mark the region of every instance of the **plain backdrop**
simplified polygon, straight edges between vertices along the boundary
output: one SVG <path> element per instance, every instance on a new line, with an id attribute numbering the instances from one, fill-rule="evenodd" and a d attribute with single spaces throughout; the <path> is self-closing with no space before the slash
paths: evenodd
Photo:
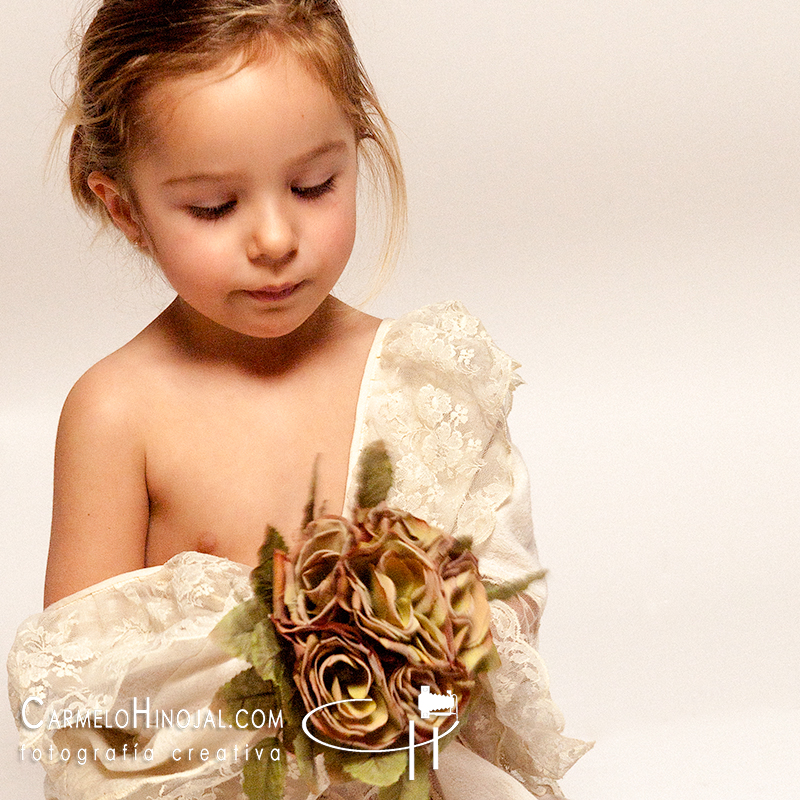
<path id="1" fill-rule="evenodd" d="M 459 297 L 522 366 L 526 385 L 517 391 L 511 431 L 530 465 L 540 553 L 550 572 L 550 598 L 541 646 L 569 734 L 598 742 L 563 783 L 572 800 L 733 800 L 800 797 L 800 599 L 800 497 L 800 5 L 794 0 L 496 0 L 346 0 L 344 4 L 365 63 L 396 126 L 408 175 L 411 215 L 409 241 L 393 280 L 370 309 L 390 317 L 427 303 Z M 170 300 L 169 292 L 111 238 L 99 238 L 73 208 L 65 190 L 61 160 L 46 180 L 46 153 L 60 114 L 51 87 L 77 7 L 73 0 L 8 0 L 0 30 L 0 193 L 0 518 L 2 615 L 0 649 L 7 652 L 19 621 L 39 610 L 48 537 L 53 440 L 60 406 L 71 385 L 91 364 L 129 339 Z M 10 713 L 5 705 L 0 715 L 0 797 L 40 797 L 40 769 L 19 763 Z M 370 269 L 363 254 L 355 256 L 349 283 L 360 287 Z"/>

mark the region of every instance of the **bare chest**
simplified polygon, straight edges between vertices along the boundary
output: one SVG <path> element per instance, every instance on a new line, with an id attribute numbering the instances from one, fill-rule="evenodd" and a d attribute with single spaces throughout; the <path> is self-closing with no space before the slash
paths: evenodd
<path id="1" fill-rule="evenodd" d="M 169 393 L 153 406 L 147 438 L 147 486 L 151 504 L 146 553 L 147 564 L 157 564 L 184 550 L 199 550 L 253 565 L 267 525 L 275 526 L 288 542 L 296 537 L 308 498 L 315 460 L 318 464 L 317 500 L 324 503 L 327 513 L 342 513 L 360 384 L 360 371 L 336 380 L 323 379 L 292 387 L 265 387 L 229 384 Z"/>

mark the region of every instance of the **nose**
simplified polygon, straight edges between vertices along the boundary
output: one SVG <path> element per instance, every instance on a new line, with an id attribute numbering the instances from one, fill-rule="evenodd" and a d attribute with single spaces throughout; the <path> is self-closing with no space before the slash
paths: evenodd
<path id="1" fill-rule="evenodd" d="M 271 266 L 280 266 L 291 259 L 297 250 L 298 240 L 295 224 L 290 211 L 279 202 L 268 202 L 260 205 L 254 212 L 247 250 L 247 254 L 251 262 Z"/>

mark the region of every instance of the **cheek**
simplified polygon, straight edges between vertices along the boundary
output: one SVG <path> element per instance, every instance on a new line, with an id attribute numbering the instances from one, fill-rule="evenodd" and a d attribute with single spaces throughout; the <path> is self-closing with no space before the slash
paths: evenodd
<path id="1" fill-rule="evenodd" d="M 224 237 L 216 233 L 199 230 L 196 226 L 188 225 L 182 220 L 177 220 L 174 224 L 166 225 L 161 230 L 157 227 L 148 231 L 152 256 L 170 281 L 173 276 L 178 280 L 182 275 L 188 278 L 197 275 L 213 280 L 213 276 L 224 262 L 222 255 L 226 250 Z"/>
<path id="2" fill-rule="evenodd" d="M 337 207 L 336 212 L 329 220 L 325 228 L 325 239 L 324 244 L 336 261 L 344 263 L 348 260 L 354 244 L 356 232 L 356 208 L 355 201 L 348 201 Z"/>
<path id="3" fill-rule="evenodd" d="M 177 293 L 189 301 L 196 300 L 217 295 L 221 289 L 226 289 L 230 281 L 229 265 L 214 246 L 212 242 L 205 244 L 194 237 L 179 237 L 175 236 L 166 241 L 155 241 L 154 259 L 164 277 Z"/>
<path id="4" fill-rule="evenodd" d="M 345 261 L 349 259 L 351 253 L 354 245 L 356 233 L 356 222 L 355 209 L 353 209 L 353 213 L 347 216 L 340 229 L 337 239 L 338 246 Z"/>

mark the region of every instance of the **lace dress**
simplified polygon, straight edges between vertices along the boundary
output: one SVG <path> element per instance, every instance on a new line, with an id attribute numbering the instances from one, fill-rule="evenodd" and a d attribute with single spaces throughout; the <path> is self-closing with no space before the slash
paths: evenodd
<path id="1" fill-rule="evenodd" d="M 251 595 L 247 567 L 213 556 L 191 552 L 177 555 L 164 565 L 120 575 L 60 601 L 22 624 L 8 659 L 10 698 L 26 759 L 37 753 L 46 771 L 45 796 L 62 800 L 243 800 L 240 775 L 244 755 L 264 734 L 228 728 L 208 706 L 216 689 L 248 665 L 224 655 L 206 637 L 227 611 Z M 457 535 L 470 538 L 484 577 L 500 581 L 519 579 L 539 569 L 532 530 L 526 470 L 508 436 L 506 422 L 513 390 L 519 383 L 514 362 L 494 345 L 482 325 L 457 302 L 427 307 L 380 326 L 363 377 L 351 453 L 346 509 L 353 503 L 353 468 L 364 445 L 383 438 L 395 465 L 395 483 L 387 502 Z M 546 672 L 535 647 L 546 588 L 540 580 L 509 602 L 492 601 L 492 632 L 503 665 L 482 677 L 481 690 L 458 740 L 442 751 L 433 789 L 445 800 L 520 800 L 547 793 L 563 796 L 556 782 L 590 745 L 561 736 L 562 717 L 550 698 Z M 290 764 L 286 800 L 369 798 L 370 792 L 361 784 L 326 786 L 324 776 L 320 792 L 310 793 Z"/>

